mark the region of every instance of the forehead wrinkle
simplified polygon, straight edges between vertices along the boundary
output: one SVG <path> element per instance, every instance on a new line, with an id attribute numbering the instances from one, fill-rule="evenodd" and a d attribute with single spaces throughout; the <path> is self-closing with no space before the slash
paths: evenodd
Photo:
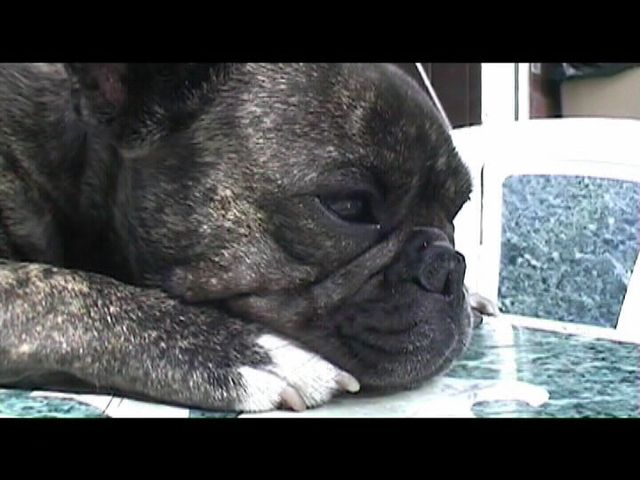
<path id="1" fill-rule="evenodd" d="M 369 99 L 374 94 L 373 89 L 363 95 L 353 95 L 354 79 L 341 74 L 341 69 L 325 69 L 321 71 L 316 66 L 308 66 L 314 74 L 309 76 L 293 75 L 270 80 L 263 78 L 247 87 L 237 111 L 241 128 L 240 133 L 245 139 L 253 161 L 268 166 L 278 163 L 289 168 L 315 160 L 319 162 L 324 160 L 334 163 L 343 158 L 351 163 L 361 156 L 370 142 L 364 134 L 367 124 L 367 116 L 371 107 Z M 334 70 L 338 73 L 334 78 L 328 74 Z"/>

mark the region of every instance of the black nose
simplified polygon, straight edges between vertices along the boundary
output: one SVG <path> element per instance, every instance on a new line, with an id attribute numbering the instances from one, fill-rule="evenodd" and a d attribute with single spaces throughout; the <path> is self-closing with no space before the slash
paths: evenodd
<path id="1" fill-rule="evenodd" d="M 466 265 L 463 255 L 455 251 L 443 232 L 434 228 L 420 228 L 415 230 L 406 243 L 397 261 L 388 271 L 387 280 L 392 282 L 401 281 L 412 281 L 428 292 L 450 295 L 462 287 Z"/>
<path id="2" fill-rule="evenodd" d="M 450 289 L 451 285 L 447 285 L 452 273 L 461 267 L 459 265 L 461 256 L 452 248 L 449 243 L 439 242 L 435 242 L 431 244 L 423 244 L 421 254 L 421 265 L 417 270 L 414 280 L 426 290 L 433 293 L 450 293 Z"/>

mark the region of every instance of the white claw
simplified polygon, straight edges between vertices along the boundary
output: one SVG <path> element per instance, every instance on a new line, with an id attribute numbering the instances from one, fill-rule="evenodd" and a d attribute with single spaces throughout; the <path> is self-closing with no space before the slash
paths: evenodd
<path id="1" fill-rule="evenodd" d="M 298 411 L 303 411 L 306 409 L 306 405 L 304 401 L 297 391 L 293 388 L 287 385 L 281 393 L 281 399 L 284 406 L 288 407 L 293 410 Z"/>
<path id="2" fill-rule="evenodd" d="M 360 385 L 356 378 L 345 372 L 341 372 L 338 376 L 336 380 L 337 384 L 346 391 L 353 393 L 357 393 L 360 389 Z"/>

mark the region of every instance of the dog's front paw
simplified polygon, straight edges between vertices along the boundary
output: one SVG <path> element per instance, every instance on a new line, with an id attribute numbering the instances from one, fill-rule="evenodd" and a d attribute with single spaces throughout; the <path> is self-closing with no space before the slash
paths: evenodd
<path id="1" fill-rule="evenodd" d="M 241 367 L 239 371 L 246 387 L 245 393 L 240 400 L 238 409 L 246 411 L 264 411 L 279 408 L 288 408 L 299 411 L 325 403 L 335 395 L 344 391 L 355 393 L 360 389 L 360 385 L 354 377 L 334 366 L 320 357 L 285 339 L 265 333 L 256 341 L 268 352 L 272 360 L 271 364 L 258 367 Z"/>

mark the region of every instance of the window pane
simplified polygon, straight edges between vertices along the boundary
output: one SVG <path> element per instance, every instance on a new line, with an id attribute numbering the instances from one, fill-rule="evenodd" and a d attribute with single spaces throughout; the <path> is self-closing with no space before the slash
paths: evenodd
<path id="1" fill-rule="evenodd" d="M 503 184 L 503 213 L 501 266 L 499 296 L 500 308 L 502 312 L 601 326 L 615 327 L 627 286 L 639 249 L 640 221 L 640 184 L 633 182 L 575 176 L 538 176 L 529 175 L 509 177 Z"/>

